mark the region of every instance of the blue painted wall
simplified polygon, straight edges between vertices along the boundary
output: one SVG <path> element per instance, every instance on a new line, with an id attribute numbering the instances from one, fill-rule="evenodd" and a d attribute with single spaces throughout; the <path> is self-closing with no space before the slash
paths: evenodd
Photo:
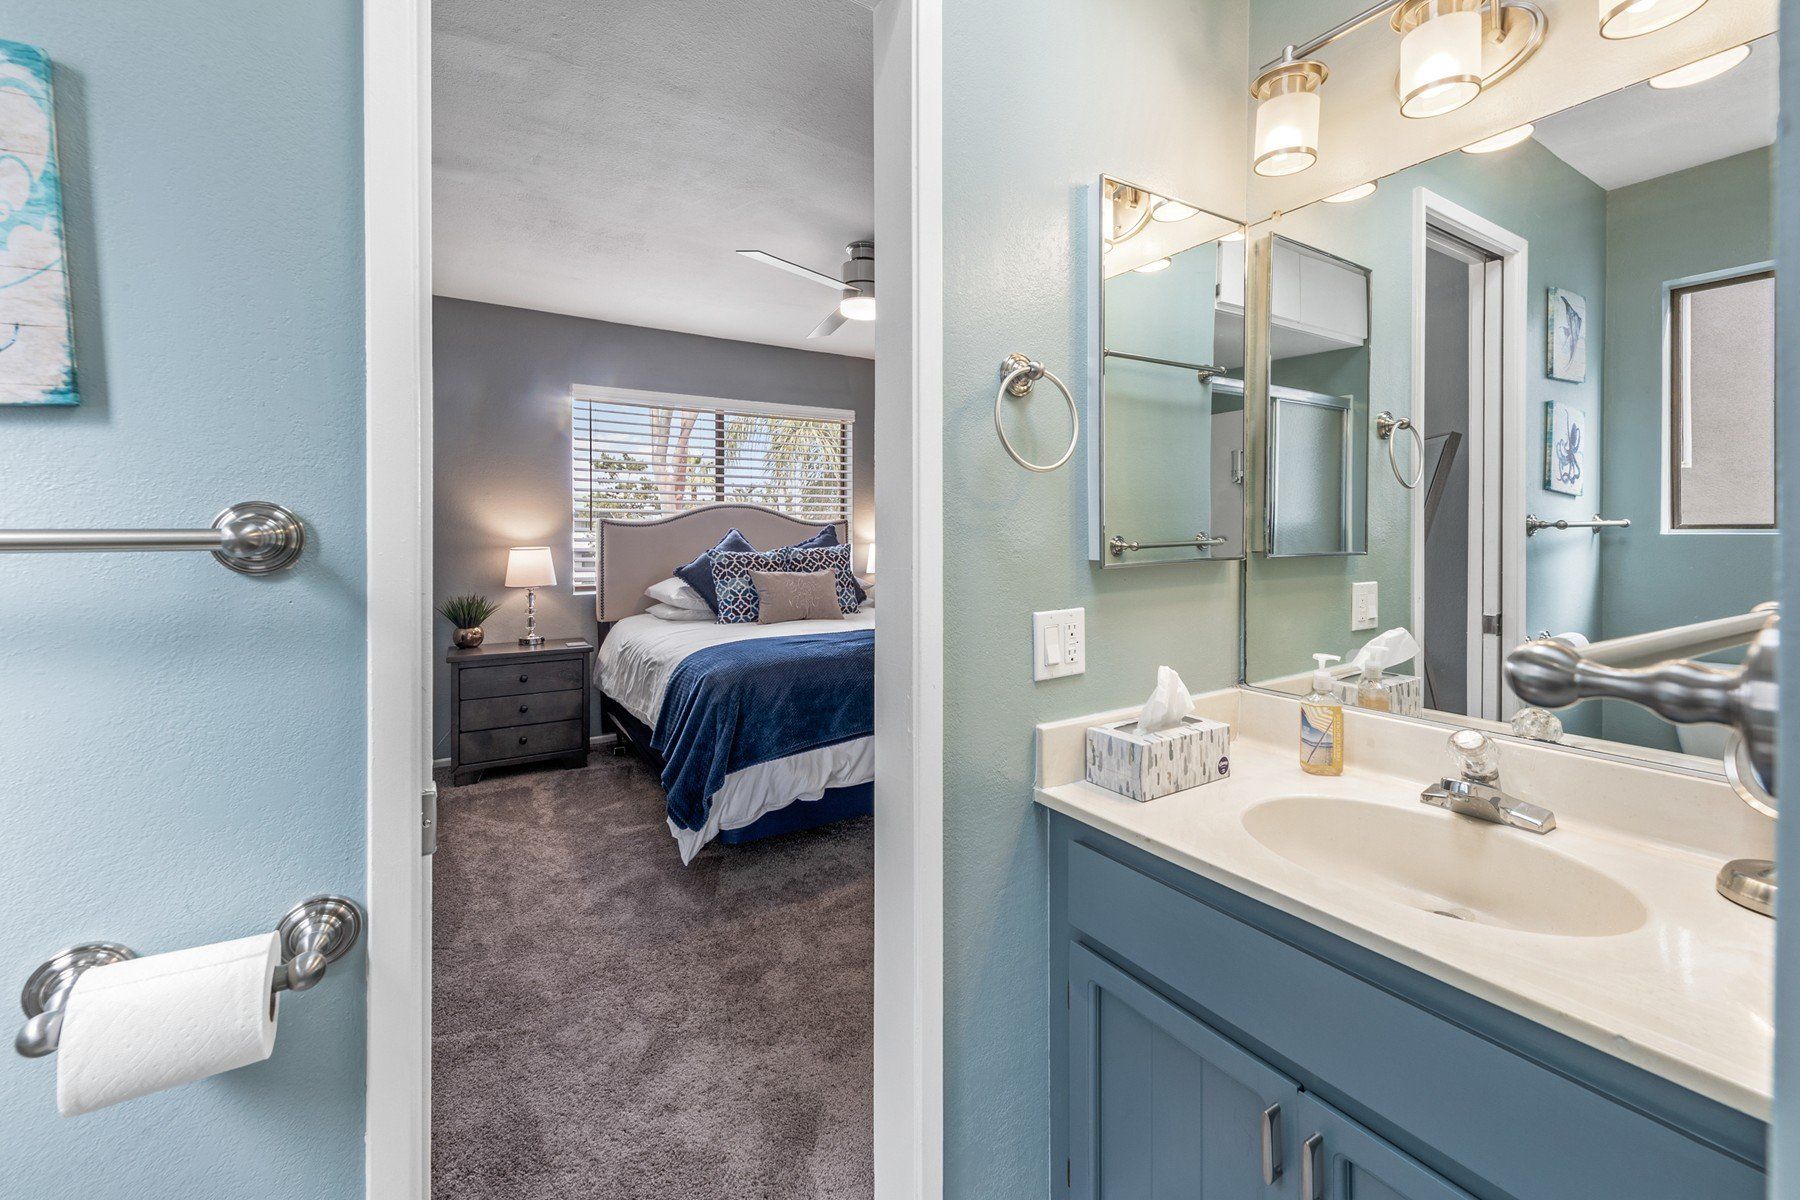
<path id="1" fill-rule="evenodd" d="M 0 989 L 10 996 L 35 964 L 64 944 L 100 936 L 153 952 L 264 931 L 294 902 L 321 889 L 364 894 L 364 613 L 360 3 L 226 6 L 194 0 L 102 5 L 0 0 L 0 32 L 43 47 L 54 60 L 82 406 L 56 410 L 0 410 L 0 527 L 204 524 L 228 502 L 263 497 L 291 505 L 310 525 L 308 555 L 291 574 L 259 581 L 230 574 L 202 554 L 0 558 L 0 815 Z M 362 1194 L 363 974 L 359 957 L 314 992 L 285 1002 L 273 1061 L 71 1121 L 55 1115 L 53 1063 L 0 1054 L 0 1194 L 142 1200 L 342 1200 Z"/>
<path id="2" fill-rule="evenodd" d="M 1028 352 L 1067 380 L 1086 409 L 1091 187 L 1104 172 L 1227 215 L 1241 216 L 1246 174 L 1246 7 L 1242 0 L 962 0 L 944 7 L 945 437 L 944 441 L 945 621 L 944 969 L 945 1196 L 1002 1200 L 1044 1197 L 1049 1186 L 1046 876 L 1043 821 L 1031 804 L 1033 723 L 1139 701 L 1150 691 L 1158 663 L 1173 665 L 1195 689 L 1234 682 L 1237 662 L 1237 565 L 1228 563 L 1176 564 L 1103 572 L 1088 560 L 1086 483 L 1080 456 L 1054 474 L 1030 474 L 1007 459 L 991 427 L 997 367 L 1010 351 Z M 1066 606 L 1087 607 L 1087 674 L 1039 684 L 1031 682 L 1030 612 Z M 1068 431 L 1060 397 L 1042 385 L 1009 419 L 1022 453 L 1038 458 L 1059 452 Z"/>

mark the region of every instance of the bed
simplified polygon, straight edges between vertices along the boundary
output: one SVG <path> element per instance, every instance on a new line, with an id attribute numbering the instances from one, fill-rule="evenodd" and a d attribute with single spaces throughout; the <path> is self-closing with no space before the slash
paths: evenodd
<path id="1" fill-rule="evenodd" d="M 737 529 L 760 549 L 793 544 L 819 531 L 820 525 L 751 504 L 721 504 L 649 521 L 602 520 L 598 530 L 596 608 L 601 643 L 594 667 L 603 723 L 659 772 L 665 791 L 668 826 L 685 864 L 712 839 L 731 846 L 865 815 L 873 809 L 873 604 L 840 620 L 798 621 L 767 625 L 665 620 L 651 615 L 645 590 Z M 846 524 L 837 522 L 838 538 L 848 541 Z"/>

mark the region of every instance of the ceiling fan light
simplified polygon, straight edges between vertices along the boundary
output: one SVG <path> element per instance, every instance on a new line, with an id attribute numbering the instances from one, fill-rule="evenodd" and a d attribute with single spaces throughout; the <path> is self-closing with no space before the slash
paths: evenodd
<path id="1" fill-rule="evenodd" d="M 1747 43 L 1707 57 L 1653 77 L 1647 81 L 1651 88 L 1659 90 L 1671 90 L 1695 85 L 1722 75 L 1738 66 L 1750 56 L 1751 48 Z"/>
<path id="2" fill-rule="evenodd" d="M 1410 118 L 1427 118 L 1446 114 L 1469 103 L 1480 94 L 1482 83 L 1482 17 L 1478 0 L 1409 0 L 1396 17 L 1404 34 L 1401 44 L 1398 88 L 1401 115 Z"/>
<path id="3" fill-rule="evenodd" d="M 1706 0 L 1598 0 L 1599 33 L 1602 37 L 1611 40 L 1628 39 L 1660 30 L 1690 15 L 1703 6 Z"/>
<path id="4" fill-rule="evenodd" d="M 839 305 L 839 314 L 848 320 L 863 321 L 872 321 L 876 319 L 876 296 L 857 293 L 842 298 Z"/>

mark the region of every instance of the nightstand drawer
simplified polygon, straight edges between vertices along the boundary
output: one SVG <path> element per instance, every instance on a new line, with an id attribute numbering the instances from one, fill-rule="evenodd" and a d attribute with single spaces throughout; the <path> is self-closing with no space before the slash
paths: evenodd
<path id="1" fill-rule="evenodd" d="M 532 725 L 580 719 L 587 694 L 581 689 L 462 701 L 460 715 L 460 729 L 466 733 L 513 725 Z"/>
<path id="2" fill-rule="evenodd" d="M 505 727 L 461 734 L 459 738 L 459 766 L 466 767 L 482 763 L 547 754 L 573 751 L 582 748 L 583 722 L 578 719 L 547 724 Z"/>
<path id="3" fill-rule="evenodd" d="M 460 696 L 466 700 L 584 688 L 584 656 L 550 661 L 463 668 L 460 678 Z"/>

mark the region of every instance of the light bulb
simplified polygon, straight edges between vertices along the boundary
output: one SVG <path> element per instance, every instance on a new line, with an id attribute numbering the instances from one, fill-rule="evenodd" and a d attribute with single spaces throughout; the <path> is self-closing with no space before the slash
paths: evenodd
<path id="1" fill-rule="evenodd" d="M 1284 62 L 1259 77 L 1251 91 L 1258 101 L 1255 122 L 1253 171 L 1267 177 L 1285 176 L 1307 169 L 1317 161 L 1321 103 L 1318 91 L 1328 74 L 1322 63 L 1310 61 Z"/>
<path id="2" fill-rule="evenodd" d="M 1472 0 L 1415 0 L 1397 15 L 1404 33 L 1401 45 L 1398 90 L 1402 115 L 1413 119 L 1440 116 L 1465 105 L 1480 95 L 1482 72 L 1482 15 Z"/>
<path id="3" fill-rule="evenodd" d="M 876 297 L 859 293 L 845 296 L 840 302 L 839 309 L 840 315 L 849 320 L 862 321 L 871 321 L 876 319 Z"/>
<path id="4" fill-rule="evenodd" d="M 1660 90 L 1670 90 L 1691 86 L 1718 77 L 1738 66 L 1749 57 L 1752 48 L 1746 43 L 1653 77 L 1648 81 L 1649 87 Z"/>
<path id="5" fill-rule="evenodd" d="M 1704 5 L 1707 0 L 1598 0 L 1599 31 L 1602 37 L 1613 40 L 1632 38 L 1660 30 L 1690 15 Z"/>
<path id="6" fill-rule="evenodd" d="M 1165 270 L 1171 265 L 1172 259 L 1166 256 L 1132 269 L 1135 273 L 1152 274 Z"/>
<path id="7" fill-rule="evenodd" d="M 1353 202 L 1373 194 L 1378 189 L 1375 181 L 1369 181 L 1324 198 L 1325 203 L 1339 204 Z"/>
<path id="8" fill-rule="evenodd" d="M 1477 155 L 1493 153 L 1513 147 L 1529 139 L 1534 131 L 1534 126 L 1528 123 L 1474 142 L 1462 147 L 1463 152 Z"/>

